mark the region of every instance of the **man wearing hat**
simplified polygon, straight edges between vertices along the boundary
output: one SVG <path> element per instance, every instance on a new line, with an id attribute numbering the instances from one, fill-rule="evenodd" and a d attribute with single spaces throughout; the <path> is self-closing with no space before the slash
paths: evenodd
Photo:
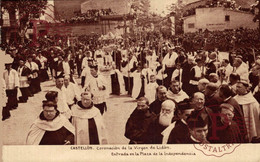
<path id="1" fill-rule="evenodd" d="M 103 118 L 98 108 L 95 107 L 92 101 L 93 97 L 93 95 L 89 92 L 83 92 L 81 95 L 81 99 L 76 105 L 72 106 L 72 122 L 76 129 L 75 140 L 75 144 L 80 145 L 98 145 L 107 144 L 106 132 L 104 123 L 103 122 Z"/>
<path id="2" fill-rule="evenodd" d="M 176 114 L 179 119 L 175 122 L 175 126 L 174 127 L 171 131 L 168 139 L 167 144 L 181 144 L 185 143 L 185 139 L 186 139 L 190 136 L 189 129 L 187 123 L 187 119 L 189 115 L 190 115 L 193 110 L 190 105 L 188 99 L 184 99 L 186 100 L 180 102 L 176 110 L 177 113 Z"/>
<path id="3" fill-rule="evenodd" d="M 18 73 L 20 84 L 20 90 L 22 95 L 19 99 L 19 102 L 26 103 L 28 99 L 28 98 L 31 94 L 29 88 L 29 81 L 28 79 L 31 73 L 31 71 L 26 65 L 25 67 L 25 63 L 23 59 L 20 59 L 19 62 L 19 66 L 17 71 Z"/>
<path id="4" fill-rule="evenodd" d="M 208 133 L 208 125 L 206 121 L 200 116 L 199 116 L 196 114 L 192 113 L 187 119 L 187 123 L 190 135 L 186 138 L 184 140 L 184 144 L 205 144 L 209 143 L 207 139 Z"/>
<path id="5" fill-rule="evenodd" d="M 10 117 L 10 113 L 9 110 L 16 109 L 18 106 L 17 94 L 17 90 L 19 86 L 19 79 L 18 74 L 16 70 L 12 69 L 12 63 L 13 59 L 11 57 L 7 57 L 5 65 L 6 69 L 3 74 L 3 78 L 5 82 L 6 88 L 6 95 L 8 98 L 7 102 L 6 107 L 3 108 L 2 115 L 3 116 L 2 120 L 4 120 Z"/>
<path id="6" fill-rule="evenodd" d="M 101 75 L 98 74 L 98 67 L 97 65 L 94 65 L 90 66 L 90 71 L 91 75 L 90 79 L 86 80 L 86 82 L 84 88 L 83 88 L 84 90 L 92 93 L 94 97 L 93 98 L 93 102 L 95 106 L 99 109 L 102 115 L 107 109 L 106 103 L 107 93 L 107 89 L 106 85 L 107 85 L 105 78 Z"/>
<path id="7" fill-rule="evenodd" d="M 72 76 L 71 75 L 71 68 L 70 70 L 68 55 L 67 55 L 63 56 L 62 66 L 63 68 L 62 67 L 64 75 Z"/>
<path id="8" fill-rule="evenodd" d="M 247 128 L 246 130 L 246 128 L 244 116 L 241 108 L 237 101 L 236 101 L 233 96 L 232 98 L 233 92 L 230 86 L 226 84 L 223 84 L 219 89 L 219 96 L 221 100 L 222 103 L 226 103 L 232 105 L 234 109 L 234 115 L 233 120 L 238 124 L 240 131 L 240 132 L 242 136 L 242 141 L 240 142 L 248 142 Z"/>
<path id="9" fill-rule="evenodd" d="M 214 113 L 219 113 L 219 107 L 221 98 L 220 100 L 219 96 L 218 98 L 217 91 L 219 87 L 214 83 L 210 83 L 206 86 L 205 90 L 204 95 L 205 93 L 205 106 L 206 106 L 211 109 Z"/>
<path id="10" fill-rule="evenodd" d="M 168 52 L 164 57 L 162 61 L 163 70 L 167 75 L 167 79 L 166 77 L 164 85 L 168 88 L 170 84 L 171 78 L 171 76 L 175 68 L 175 62 L 178 57 L 178 54 L 175 52 L 174 51 L 175 47 L 172 45 L 168 44 L 167 46 L 168 48 Z"/>
<path id="11" fill-rule="evenodd" d="M 58 56 L 58 60 L 55 62 L 56 66 L 55 67 L 56 75 L 54 76 L 59 76 L 63 71 L 64 73 L 63 64 L 63 59 L 62 54 L 59 54 Z"/>
<path id="12" fill-rule="evenodd" d="M 187 59 L 188 60 L 184 62 L 183 65 L 182 77 L 180 78 L 184 78 L 182 80 L 182 88 L 188 95 L 192 95 L 189 92 L 190 86 L 189 81 L 190 83 L 190 76 L 191 70 L 195 65 L 194 61 L 195 63 L 194 57 L 190 55 L 188 55 Z"/>
<path id="13" fill-rule="evenodd" d="M 61 114 L 65 115 L 67 118 L 68 119 L 72 118 L 71 117 L 71 110 L 69 108 L 66 95 L 67 91 L 66 93 L 66 88 L 64 86 L 64 76 L 61 72 L 61 75 L 57 76 L 55 79 L 55 87 L 54 87 L 49 91 L 54 91 L 58 92 L 58 99 L 57 103 L 58 109 L 59 110 Z"/>
<path id="14" fill-rule="evenodd" d="M 26 144 L 29 145 L 73 145 L 74 143 L 74 139 L 75 129 L 65 116 L 62 115 L 57 108 L 57 104 L 55 102 L 49 101 L 43 101 L 43 110 L 39 116 L 32 125 L 29 132 L 26 140 Z"/>
<path id="15" fill-rule="evenodd" d="M 83 88 L 87 79 L 88 81 L 91 76 L 90 71 L 90 66 L 92 66 L 94 61 L 92 58 L 89 58 L 87 61 L 87 66 L 84 67 L 81 73 L 81 85 Z"/>
<path id="16" fill-rule="evenodd" d="M 39 69 L 38 65 L 34 62 L 33 61 L 33 56 L 31 55 L 30 54 L 27 58 L 27 63 L 26 61 L 25 66 L 27 66 L 31 71 L 31 75 L 29 77 L 30 81 L 30 85 L 29 87 L 30 91 L 32 94 L 32 95 L 38 92 L 39 92 L 38 81 L 39 83 L 38 79 L 38 75 Z"/>
<path id="17" fill-rule="evenodd" d="M 247 80 L 242 80 L 237 83 L 237 88 L 236 90 L 237 94 L 234 98 L 238 103 L 238 104 L 242 106 L 242 110 L 243 112 L 249 138 L 249 141 L 251 141 L 253 137 L 259 137 L 260 135 L 260 118 L 259 120 L 260 113 L 259 104 L 255 98 L 254 98 L 252 93 L 250 90 L 250 86 Z"/>
<path id="18" fill-rule="evenodd" d="M 241 143 L 242 141 L 242 136 L 237 123 L 233 120 L 234 114 L 234 108 L 232 105 L 225 103 L 224 103 L 220 105 L 220 118 L 217 119 L 216 126 L 214 126 L 212 135 L 213 134 L 215 138 L 213 142 L 212 140 L 211 143 L 234 143 Z M 214 129 L 215 127 L 215 131 Z"/>
<path id="19" fill-rule="evenodd" d="M 45 81 L 49 80 L 49 77 L 47 71 L 47 58 L 43 56 L 42 57 L 42 53 L 39 49 L 38 53 L 38 57 L 37 55 L 36 59 L 39 60 L 40 64 L 41 64 L 39 73 L 39 77 L 42 82 Z"/>

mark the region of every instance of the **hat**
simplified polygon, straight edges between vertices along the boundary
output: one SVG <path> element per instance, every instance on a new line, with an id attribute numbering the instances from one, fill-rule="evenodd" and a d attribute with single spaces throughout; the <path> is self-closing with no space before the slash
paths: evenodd
<path id="1" fill-rule="evenodd" d="M 186 99 L 182 101 L 177 104 L 177 109 L 180 110 L 184 110 L 193 109 L 190 105 L 190 100 L 188 99 Z"/>
<path id="2" fill-rule="evenodd" d="M 195 61 L 195 62 L 199 63 L 197 62 L 202 62 L 202 59 L 201 58 L 197 58 Z"/>
<path id="3" fill-rule="evenodd" d="M 204 120 L 202 118 L 199 113 L 194 113 L 194 110 L 188 118 L 187 117 L 187 122 L 188 126 L 190 129 L 197 128 L 202 128 L 206 126 L 207 124 L 208 123 Z"/>
<path id="4" fill-rule="evenodd" d="M 171 43 L 167 43 L 168 50 L 169 49 L 175 49 L 175 46 L 170 44 Z"/>
<path id="5" fill-rule="evenodd" d="M 55 79 L 64 78 L 64 73 L 62 71 L 60 74 L 55 77 Z"/>
<path id="6" fill-rule="evenodd" d="M 206 89 L 208 89 L 212 91 L 216 91 L 218 88 L 218 86 L 214 83 L 210 82 L 206 87 Z"/>
<path id="7" fill-rule="evenodd" d="M 32 55 L 28 55 L 27 58 L 27 59 L 32 58 L 34 57 Z"/>
<path id="8" fill-rule="evenodd" d="M 0 58 L 2 59 L 5 61 L 5 65 L 9 65 L 12 64 L 13 60 L 13 58 L 9 55 L 5 55 Z"/>
<path id="9" fill-rule="evenodd" d="M 220 105 L 220 108 L 223 109 L 227 109 L 233 112 L 234 112 L 234 108 L 231 104 L 225 103 L 224 103 Z"/>
<path id="10" fill-rule="evenodd" d="M 58 96 L 58 92 L 56 91 L 48 91 L 45 96 L 45 97 L 47 100 L 48 101 L 55 101 L 56 97 Z"/>

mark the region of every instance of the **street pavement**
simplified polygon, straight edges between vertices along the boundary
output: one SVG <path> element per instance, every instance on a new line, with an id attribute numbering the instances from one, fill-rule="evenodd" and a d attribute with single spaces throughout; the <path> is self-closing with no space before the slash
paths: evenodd
<path id="1" fill-rule="evenodd" d="M 42 110 L 42 100 L 44 100 L 46 92 L 56 85 L 51 81 L 46 81 L 48 82 L 41 83 L 42 91 L 34 95 L 34 97 L 30 97 L 27 103 L 20 103 L 17 109 L 11 111 L 11 117 L 3 122 L 3 145 L 25 145 L 26 138 L 31 125 L 39 115 Z M 111 95 L 107 100 L 107 105 L 108 109 L 105 113 L 103 117 L 107 132 L 107 136 L 109 144 L 113 145 L 114 144 L 128 144 L 129 140 L 124 137 L 125 127 L 127 120 L 132 112 L 136 108 L 136 103 L 134 99 L 129 97 L 125 95 L 119 96 L 115 96 Z M 80 83 L 78 78 L 76 81 Z"/>

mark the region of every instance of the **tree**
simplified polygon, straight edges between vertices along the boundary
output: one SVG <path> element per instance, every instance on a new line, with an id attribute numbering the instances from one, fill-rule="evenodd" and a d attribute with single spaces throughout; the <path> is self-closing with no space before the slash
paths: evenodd
<path id="1" fill-rule="evenodd" d="M 38 18 L 43 14 L 47 4 L 47 0 L 18 0 L 14 1 L 8 0 L 2 0 L 1 4 L 2 6 L 1 7 L 5 9 L 9 13 L 10 23 L 11 28 L 16 30 L 20 38 L 22 44 L 24 41 L 25 35 L 27 30 L 30 25 L 30 21 L 34 19 Z M 17 13 L 19 18 L 17 20 L 16 16 L 16 12 Z"/>

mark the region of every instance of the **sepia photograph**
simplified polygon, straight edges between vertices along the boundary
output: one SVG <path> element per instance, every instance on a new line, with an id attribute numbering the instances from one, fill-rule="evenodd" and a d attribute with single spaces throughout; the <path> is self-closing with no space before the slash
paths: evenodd
<path id="1" fill-rule="evenodd" d="M 53 151 L 61 149 L 70 153 L 87 153 L 90 159 L 97 155 L 104 160 L 110 157 L 148 157 L 156 161 L 165 157 L 167 161 L 175 158 L 193 159 L 199 155 L 207 157 L 231 157 L 232 153 L 240 154 L 251 150 L 258 154 L 260 149 L 260 0 L 254 0 L 15 0 L 2 0 L 0 4 L 1 8 L 0 21 L 0 59 L 2 63 L 0 69 L 1 81 L 2 139 L 4 161 L 11 161 L 16 147 L 42 149 L 46 145 Z M 253 160 L 260 161 L 260 156 L 256 155 Z M 239 157 L 233 157 L 232 161 L 240 161 Z"/>

